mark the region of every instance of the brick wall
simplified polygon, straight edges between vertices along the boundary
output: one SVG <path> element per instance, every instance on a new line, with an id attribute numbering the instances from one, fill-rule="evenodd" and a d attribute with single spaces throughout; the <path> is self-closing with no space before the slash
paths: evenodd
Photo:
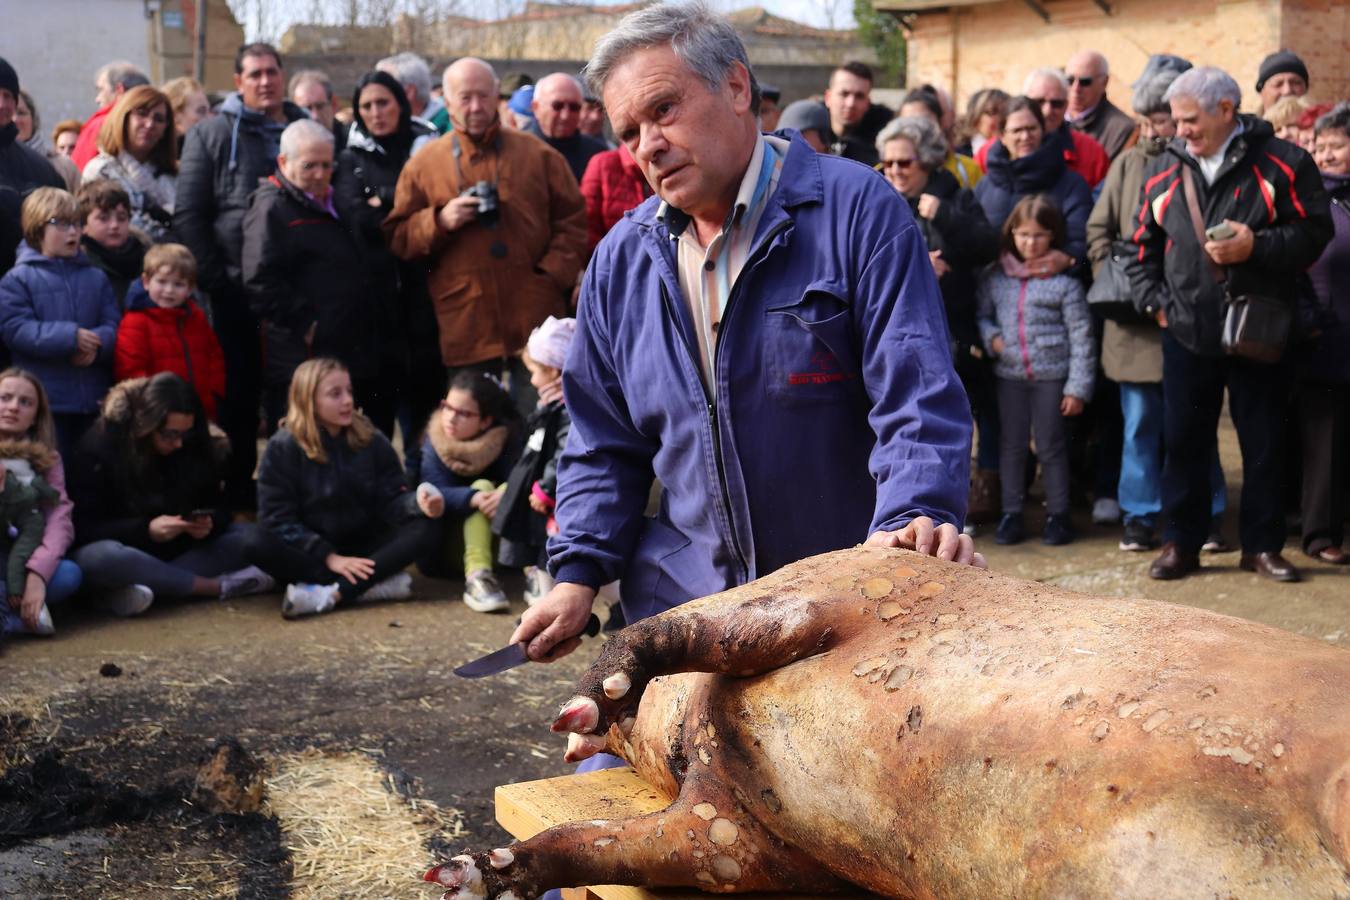
<path id="1" fill-rule="evenodd" d="M 908 78 L 912 85 L 928 81 L 953 87 L 960 104 L 980 87 L 996 86 L 1017 94 L 1028 71 L 1043 65 L 1062 65 L 1074 52 L 1089 47 L 1105 53 L 1113 71 L 1108 93 L 1114 103 L 1128 110 L 1130 87 L 1150 53 L 1167 52 L 1183 56 L 1198 64 L 1218 65 L 1236 78 L 1244 91 L 1243 108 L 1251 112 L 1258 104 L 1254 85 L 1261 57 L 1284 45 L 1301 54 L 1311 70 L 1315 99 L 1350 98 L 1350 5 L 1343 0 L 1113 0 L 1109 17 L 1091 0 L 1045 0 L 1052 21 L 1047 24 L 1021 0 L 1008 1 L 918 14 L 909 45 Z"/>

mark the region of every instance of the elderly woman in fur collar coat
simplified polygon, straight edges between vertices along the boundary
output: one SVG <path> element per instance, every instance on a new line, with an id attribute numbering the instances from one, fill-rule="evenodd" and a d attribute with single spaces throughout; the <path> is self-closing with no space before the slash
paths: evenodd
<path id="1" fill-rule="evenodd" d="M 509 603 L 493 573 L 492 520 L 501 501 L 502 491 L 520 452 L 519 417 L 508 394 L 494 377 L 480 372 L 462 371 L 452 380 L 446 398 L 428 422 L 421 463 L 421 477 L 438 488 L 446 500 L 445 535 L 440 556 L 419 562 L 419 567 L 428 575 L 450 575 L 455 567 L 451 561 L 462 552 L 465 580 L 464 603 L 478 613 L 507 610 Z"/>

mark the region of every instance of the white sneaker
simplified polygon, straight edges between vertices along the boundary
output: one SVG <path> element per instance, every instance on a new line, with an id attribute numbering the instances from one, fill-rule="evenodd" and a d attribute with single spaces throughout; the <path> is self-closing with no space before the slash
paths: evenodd
<path id="1" fill-rule="evenodd" d="M 401 600 L 408 599 L 412 594 L 412 579 L 410 574 L 406 572 L 399 572 L 373 585 L 356 598 L 359 601 L 392 600 Z"/>
<path id="2" fill-rule="evenodd" d="M 466 579 L 465 589 L 462 596 L 464 604 L 476 612 L 487 613 L 503 611 L 509 609 L 509 602 L 491 570 L 481 569 L 469 574 Z"/>
<path id="3" fill-rule="evenodd" d="M 48 636 L 54 634 L 54 625 L 48 607 L 44 604 L 38 614 L 36 627 L 32 628 L 30 633 L 37 635 Z"/>
<path id="4" fill-rule="evenodd" d="M 287 587 L 282 608 L 282 616 L 289 619 L 324 613 L 334 608 L 339 594 L 339 586 L 335 583 L 327 585 L 307 584 L 291 584 Z"/>
<path id="5" fill-rule="evenodd" d="M 1122 511 L 1116 498 L 1100 497 L 1094 503 L 1091 517 L 1093 524 L 1104 525 L 1110 525 L 1119 523 L 1122 516 Z"/>
<path id="6" fill-rule="evenodd" d="M 150 588 L 144 585 L 134 584 L 122 588 L 106 592 L 99 598 L 99 605 L 105 610 L 117 616 L 130 617 L 144 613 L 153 603 L 154 595 Z"/>
<path id="7" fill-rule="evenodd" d="M 219 576 L 220 590 L 220 599 L 231 599 L 235 597 L 270 592 L 275 586 L 275 580 L 256 566 L 248 566 L 246 568 Z"/>
<path id="8" fill-rule="evenodd" d="M 532 606 L 539 602 L 547 595 L 554 585 L 554 579 L 545 569 L 538 567 L 526 567 L 525 572 L 525 582 L 524 599 L 528 606 Z"/>

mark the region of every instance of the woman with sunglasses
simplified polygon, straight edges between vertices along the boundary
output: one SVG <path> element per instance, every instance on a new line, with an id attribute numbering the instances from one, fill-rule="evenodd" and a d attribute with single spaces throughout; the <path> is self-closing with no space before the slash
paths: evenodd
<path id="1" fill-rule="evenodd" d="M 944 167 L 948 148 L 939 127 L 928 118 L 915 116 L 894 119 L 878 134 L 877 143 L 881 170 L 892 187 L 905 198 L 924 237 L 944 301 L 955 366 L 968 395 L 980 435 L 968 520 L 976 523 L 992 521 L 998 516 L 998 434 L 992 370 L 983 352 L 975 317 L 976 276 L 981 268 L 997 258 L 999 233 L 989 222 L 971 190 L 961 187 L 953 174 Z"/>
<path id="2" fill-rule="evenodd" d="M 109 390 L 101 415 L 84 437 L 69 469 L 71 496 L 75 504 L 76 549 L 72 555 L 96 601 L 106 610 L 122 617 L 142 614 L 157 600 L 194 596 L 226 599 L 270 590 L 274 582 L 261 571 L 248 565 L 245 548 L 256 526 L 233 522 L 222 493 L 220 463 L 227 452 L 224 435 L 212 436 L 194 388 L 177 375 L 168 372 L 123 382 Z"/>

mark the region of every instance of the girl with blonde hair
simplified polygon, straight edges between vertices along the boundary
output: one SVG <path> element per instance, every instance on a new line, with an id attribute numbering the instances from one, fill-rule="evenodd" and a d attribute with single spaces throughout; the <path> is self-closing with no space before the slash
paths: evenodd
<path id="1" fill-rule="evenodd" d="M 438 533 L 432 521 L 444 513 L 444 498 L 434 486 L 424 483 L 414 492 L 408 490 L 397 454 L 388 441 L 355 406 L 350 375 L 341 361 L 316 357 L 297 366 L 290 383 L 286 418 L 267 446 L 258 471 L 258 514 L 261 531 L 248 550 L 250 560 L 278 580 L 288 584 L 282 609 L 285 618 L 328 612 L 338 603 L 352 600 L 405 599 L 411 595 L 411 578 L 404 568 L 433 548 Z"/>
<path id="2" fill-rule="evenodd" d="M 41 543 L 26 562 L 27 576 L 24 584 L 5 584 L 6 602 L 0 602 L 0 634 L 23 633 L 50 635 L 55 631 L 49 608 L 59 605 L 79 588 L 82 578 L 79 566 L 64 557 L 73 539 L 72 505 L 66 491 L 63 465 L 57 447 L 55 427 L 46 391 L 37 376 L 23 369 L 13 367 L 0 371 L 0 444 L 29 445 L 47 454 L 50 463 L 44 474 L 46 481 L 59 494 L 56 503 L 44 508 L 45 524 Z"/>

